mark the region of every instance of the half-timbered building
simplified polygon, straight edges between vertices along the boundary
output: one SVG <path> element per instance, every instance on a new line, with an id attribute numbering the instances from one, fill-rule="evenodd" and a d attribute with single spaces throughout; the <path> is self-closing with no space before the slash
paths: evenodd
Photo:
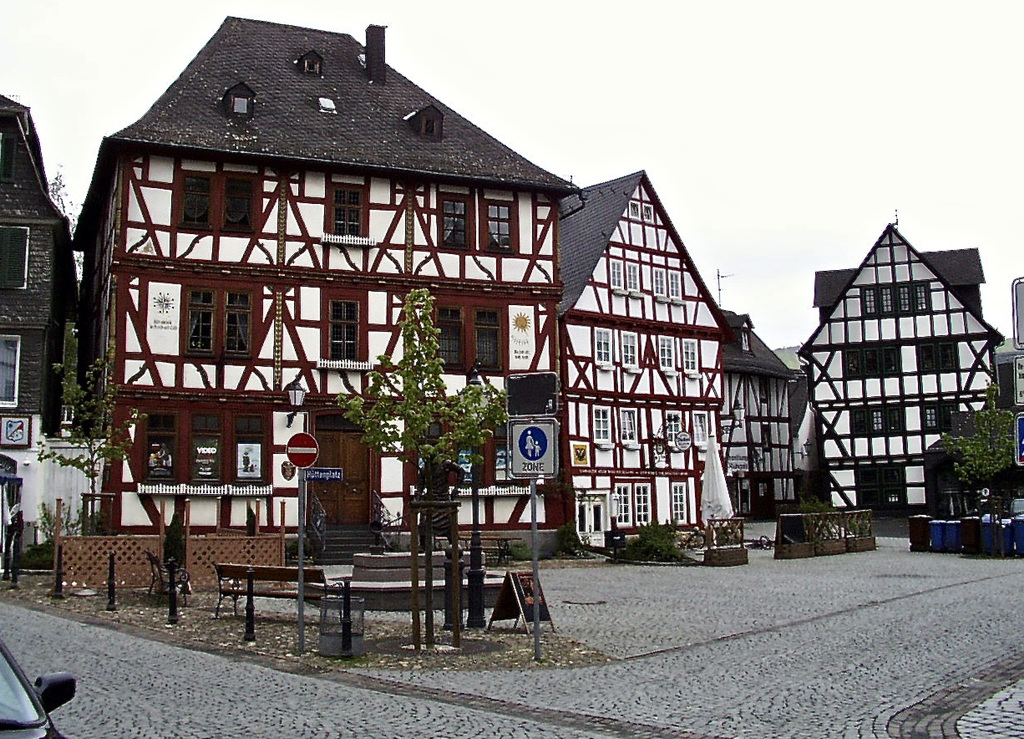
<path id="1" fill-rule="evenodd" d="M 750 316 L 723 310 L 734 337 L 723 345 L 723 363 L 725 386 L 722 446 L 727 478 L 736 513 L 755 518 L 774 518 L 776 505 L 795 502 L 795 476 L 790 421 L 790 385 L 795 373 L 755 334 Z"/>
<path id="2" fill-rule="evenodd" d="M 52 365 L 63 361 L 66 322 L 72 317 L 77 293 L 68 220 L 50 198 L 40 142 L 28 107 L 0 94 L 0 493 L 4 498 L 0 506 L 5 514 L 20 505 L 26 523 L 36 522 L 40 503 L 54 504 L 57 465 L 37 462 L 37 444 L 47 436 L 59 436 L 61 417 L 61 385 Z"/>
<path id="3" fill-rule="evenodd" d="M 815 306 L 819 309 L 820 325 L 799 351 L 809 373 L 811 400 L 816 416 L 820 460 L 831 500 L 837 506 L 901 509 L 925 506 L 924 452 L 951 428 L 953 413 L 982 409 L 993 366 L 993 350 L 1003 337 L 982 318 L 980 287 L 984 280 L 979 253 L 974 249 L 919 253 L 890 223 L 857 268 L 816 273 Z"/>
<path id="4" fill-rule="evenodd" d="M 365 376 L 380 355 L 400 353 L 399 323 L 403 298 L 412 288 L 429 287 L 435 298 L 447 384 L 456 393 L 473 366 L 500 388 L 507 373 L 556 369 L 557 308 L 561 295 L 556 256 L 559 199 L 577 189 L 516 154 L 386 64 L 384 27 L 369 26 L 365 45 L 348 35 L 229 17 L 181 75 L 140 120 L 104 140 L 76 238 L 87 255 L 84 298 L 92 319 L 82 330 L 87 357 L 113 348 L 122 404 L 145 412 L 130 462 L 112 470 L 110 520 L 123 529 L 151 527 L 162 506 L 190 499 L 193 528 L 244 525 L 246 511 L 260 501 L 262 522 L 296 524 L 297 480 L 284 455 L 287 439 L 305 426 L 320 442 L 319 466 L 344 469 L 342 481 L 309 483 L 330 524 L 365 525 L 379 516 L 401 517 L 416 472 L 393 457 L 376 457 L 361 441 L 362 432 L 342 416 L 336 398 L 363 392 Z M 529 523 L 528 489 L 509 480 L 505 439 L 487 444 L 480 519 L 487 528 L 521 528 Z M 297 381 L 308 391 L 302 414 L 290 407 L 285 388 Z M 542 526 L 559 524 L 540 510 Z"/>
<path id="5" fill-rule="evenodd" d="M 577 501 L 577 528 L 584 537 L 611 528 L 630 529 L 653 522 L 697 523 L 700 513 L 701 476 L 709 437 L 717 432 L 723 394 L 722 343 L 730 334 L 726 320 L 715 304 L 645 172 L 640 172 L 588 188 L 562 202 L 560 266 L 566 290 L 560 307 L 562 339 L 561 378 L 564 403 L 562 431 L 564 457 Z"/>

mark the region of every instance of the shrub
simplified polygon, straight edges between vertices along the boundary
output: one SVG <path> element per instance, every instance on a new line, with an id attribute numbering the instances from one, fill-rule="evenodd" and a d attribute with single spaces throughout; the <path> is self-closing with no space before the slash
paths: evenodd
<path id="1" fill-rule="evenodd" d="M 517 561 L 530 560 L 532 559 L 532 548 L 526 543 L 518 539 L 510 542 L 509 549 L 510 558 Z"/>
<path id="2" fill-rule="evenodd" d="M 185 565 L 185 545 L 183 528 L 179 514 L 175 513 L 166 529 L 165 534 L 163 557 L 163 561 L 167 562 L 172 556 L 179 567 Z"/>
<path id="3" fill-rule="evenodd" d="M 686 560 L 687 556 L 678 546 L 674 527 L 669 524 L 660 524 L 655 522 L 638 528 L 636 537 L 629 540 L 620 554 L 620 558 L 633 561 L 666 562 L 676 562 Z"/>
<path id="4" fill-rule="evenodd" d="M 797 512 L 802 513 L 823 513 L 832 512 L 835 510 L 831 502 L 812 497 L 801 497 L 797 508 Z"/>
<path id="5" fill-rule="evenodd" d="M 48 570 L 53 568 L 54 546 L 52 539 L 41 544 L 35 544 L 27 546 L 21 555 L 19 562 L 19 568 L 29 570 Z"/>
<path id="6" fill-rule="evenodd" d="M 556 555 L 567 556 L 572 556 L 577 555 L 585 550 L 585 548 L 578 535 L 576 528 L 575 523 L 569 522 L 559 527 L 556 531 Z"/>

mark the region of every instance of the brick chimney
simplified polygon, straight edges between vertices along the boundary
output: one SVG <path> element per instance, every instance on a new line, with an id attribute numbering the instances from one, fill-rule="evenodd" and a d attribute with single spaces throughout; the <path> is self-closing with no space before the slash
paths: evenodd
<path id="1" fill-rule="evenodd" d="M 385 26 L 369 25 L 366 30 L 366 40 L 365 49 L 366 69 L 370 82 L 374 84 L 386 84 L 385 43 Z"/>

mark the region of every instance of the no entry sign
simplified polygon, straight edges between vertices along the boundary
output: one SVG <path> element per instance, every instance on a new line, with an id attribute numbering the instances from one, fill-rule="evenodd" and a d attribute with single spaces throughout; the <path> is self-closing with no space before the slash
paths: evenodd
<path id="1" fill-rule="evenodd" d="M 299 468 L 306 468 L 312 466 L 317 460 L 319 451 L 317 442 L 315 438 L 309 434 L 305 433 L 295 433 L 288 441 L 286 447 L 286 453 L 289 461 Z"/>

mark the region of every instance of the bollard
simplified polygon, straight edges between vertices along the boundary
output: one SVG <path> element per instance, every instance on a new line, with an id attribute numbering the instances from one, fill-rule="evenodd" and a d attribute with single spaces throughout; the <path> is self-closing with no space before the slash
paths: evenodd
<path id="1" fill-rule="evenodd" d="M 15 589 L 19 587 L 20 560 L 22 543 L 22 537 L 21 528 L 16 528 L 13 541 L 13 550 L 11 558 L 11 583 L 10 588 Z M 19 524 L 21 515 L 19 511 Z"/>
<path id="2" fill-rule="evenodd" d="M 117 609 L 115 600 L 116 596 L 115 589 L 115 554 L 112 550 L 109 555 L 108 570 L 108 584 L 107 588 L 108 600 L 106 608 L 107 611 L 116 611 Z"/>
<path id="3" fill-rule="evenodd" d="M 58 598 L 63 598 L 63 544 L 59 544 L 57 550 L 57 558 L 55 572 L 55 584 L 53 593 L 53 597 Z"/>
<path id="4" fill-rule="evenodd" d="M 345 578 L 343 586 L 343 610 L 341 623 L 342 629 L 342 633 L 341 650 L 342 656 L 350 657 L 353 655 L 352 642 L 351 596 L 351 583 L 350 578 Z"/>
<path id="5" fill-rule="evenodd" d="M 255 641 L 256 637 L 255 632 L 254 584 L 254 569 L 250 566 L 247 570 L 246 604 L 245 611 L 245 632 L 243 638 L 244 641 Z"/>
<path id="6" fill-rule="evenodd" d="M 452 594 L 453 588 L 453 547 L 449 547 L 445 550 L 444 573 L 444 622 L 442 628 L 445 630 L 452 630 L 454 617 L 453 614 L 453 598 Z"/>
<path id="7" fill-rule="evenodd" d="M 172 557 L 167 559 L 166 565 L 168 580 L 168 624 L 173 625 L 178 624 L 177 599 L 177 588 L 176 584 L 177 570 L 177 564 L 174 558 Z"/>

